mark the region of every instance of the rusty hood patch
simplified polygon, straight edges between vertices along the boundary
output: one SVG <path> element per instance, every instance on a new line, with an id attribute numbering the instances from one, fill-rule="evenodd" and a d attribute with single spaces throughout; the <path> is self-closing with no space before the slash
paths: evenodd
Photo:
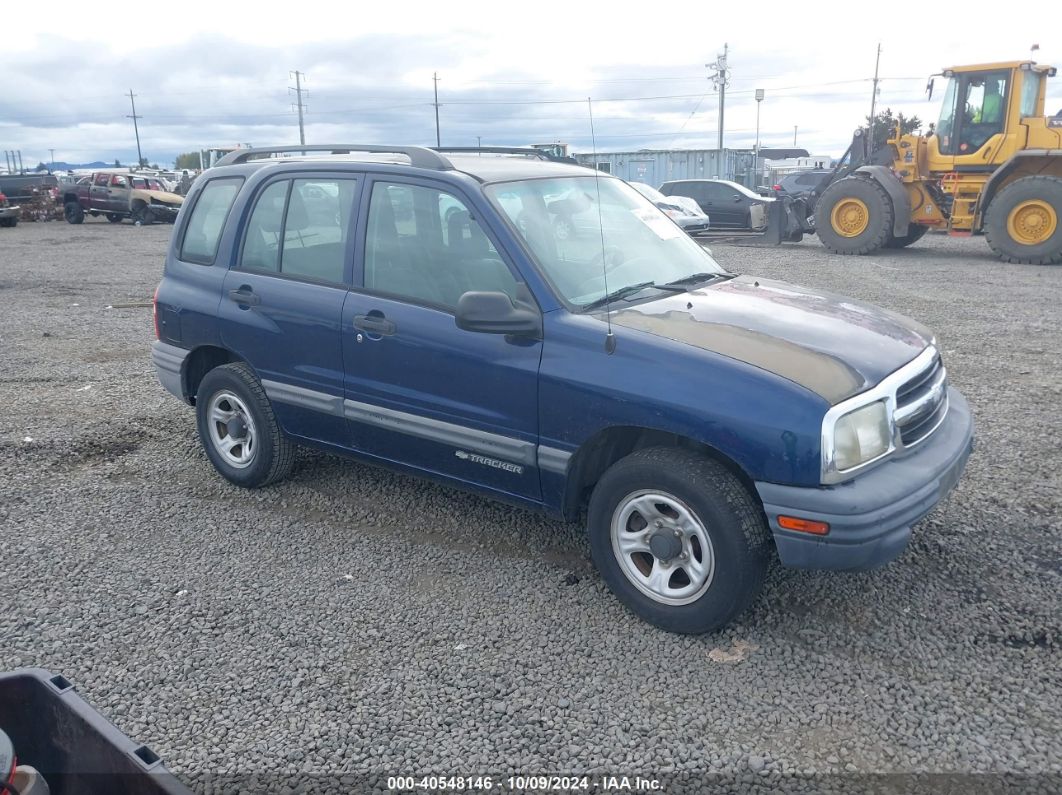
<path id="1" fill-rule="evenodd" d="M 932 341 L 932 333 L 919 323 L 879 307 L 777 281 L 742 276 L 688 292 L 617 310 L 613 304 L 612 323 L 694 346 L 750 364 L 796 382 L 826 399 L 831 405 L 877 384 L 882 378 L 915 358 Z"/>

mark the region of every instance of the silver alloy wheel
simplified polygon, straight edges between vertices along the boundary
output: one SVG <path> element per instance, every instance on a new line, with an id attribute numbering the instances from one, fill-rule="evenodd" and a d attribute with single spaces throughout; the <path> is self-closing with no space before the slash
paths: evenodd
<path id="1" fill-rule="evenodd" d="M 703 524 L 693 511 L 677 498 L 661 491 L 641 490 L 630 494 L 620 501 L 612 516 L 611 537 L 613 551 L 623 573 L 639 591 L 658 603 L 676 606 L 690 604 L 702 596 L 714 579 L 715 559 L 711 540 Z"/>
<path id="2" fill-rule="evenodd" d="M 240 469 L 245 468 L 251 464 L 257 451 L 257 436 L 253 418 L 245 405 L 240 398 L 230 391 L 220 391 L 213 395 L 207 409 L 210 439 L 215 449 L 230 466 Z"/>

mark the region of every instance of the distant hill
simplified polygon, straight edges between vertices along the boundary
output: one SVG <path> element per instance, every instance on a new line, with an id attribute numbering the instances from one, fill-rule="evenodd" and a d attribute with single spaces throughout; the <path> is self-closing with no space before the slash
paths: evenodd
<path id="1" fill-rule="evenodd" d="M 97 169 L 110 167 L 114 166 L 113 162 L 109 163 L 100 161 L 82 164 L 74 164 L 63 161 L 57 161 L 53 164 L 50 164 L 51 170 L 62 171 L 67 171 L 83 169 Z M 49 164 L 40 163 L 33 171 L 40 172 L 49 170 Z"/>

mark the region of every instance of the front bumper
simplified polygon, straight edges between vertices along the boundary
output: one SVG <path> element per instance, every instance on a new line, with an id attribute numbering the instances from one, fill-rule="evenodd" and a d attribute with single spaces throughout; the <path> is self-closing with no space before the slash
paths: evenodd
<path id="1" fill-rule="evenodd" d="M 176 218 L 180 211 L 180 207 L 174 207 L 167 205 L 153 204 L 149 204 L 148 207 L 152 212 L 156 219 L 173 222 Z"/>
<path id="2" fill-rule="evenodd" d="M 829 487 L 807 488 L 757 482 L 756 486 L 775 539 L 781 562 L 788 567 L 814 569 L 870 569 L 886 564 L 901 554 L 909 542 L 912 526 L 932 510 L 957 483 L 973 448 L 973 421 L 968 404 L 960 392 L 949 388 L 949 410 L 945 421 L 927 440 L 905 456 L 887 461 L 848 482 Z M 784 529 L 777 524 L 779 514 L 827 522 L 831 526 L 826 536 L 816 536 Z"/>

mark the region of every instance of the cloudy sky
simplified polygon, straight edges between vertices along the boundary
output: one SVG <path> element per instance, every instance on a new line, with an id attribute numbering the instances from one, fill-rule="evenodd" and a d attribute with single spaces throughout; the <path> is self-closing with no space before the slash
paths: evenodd
<path id="1" fill-rule="evenodd" d="M 64 1 L 44 8 L 22 2 L 4 8 L 4 88 L 0 95 L 0 150 L 20 149 L 27 165 L 51 159 L 75 162 L 137 158 L 127 92 L 135 92 L 143 153 L 151 161 L 170 165 L 178 152 L 242 142 L 258 145 L 298 142 L 297 116 L 292 108 L 293 69 L 307 74 L 306 142 L 435 144 L 432 75 L 437 71 L 443 145 L 522 144 L 564 140 L 577 151 L 591 151 L 586 97 L 592 97 L 598 150 L 715 147 L 719 101 L 704 68 L 729 44 L 731 79 L 725 106 L 725 143 L 732 147 L 752 147 L 756 128 L 755 88 L 767 91 L 761 110 L 761 146 L 784 146 L 796 144 L 818 154 L 840 155 L 869 109 L 876 47 L 882 44 L 880 105 L 935 120 L 940 86 L 932 104 L 925 101 L 926 77 L 946 66 L 1026 58 L 1037 43 L 1036 60 L 1062 66 L 1062 10 L 1050 2 L 1035 16 L 1001 13 L 999 3 L 968 2 L 945 24 L 929 24 L 919 35 L 913 6 L 891 15 L 872 3 L 855 15 L 851 2 L 663 3 L 519 3 L 479 2 L 325 3 L 321 2 L 233 4 L 212 2 L 76 4 Z M 1062 75 L 1049 91 L 1048 112 L 1062 109 Z"/>

